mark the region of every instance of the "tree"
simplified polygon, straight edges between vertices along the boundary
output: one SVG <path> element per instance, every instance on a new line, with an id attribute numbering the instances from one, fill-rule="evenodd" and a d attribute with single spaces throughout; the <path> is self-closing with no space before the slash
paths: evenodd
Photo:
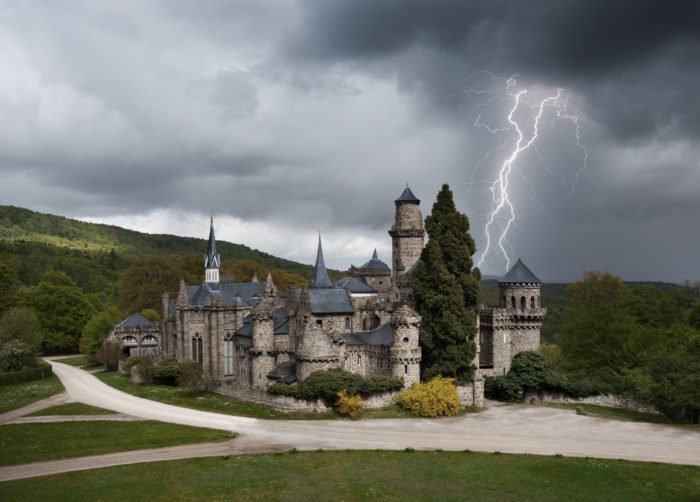
<path id="1" fill-rule="evenodd" d="M 23 308 L 13 308 L 4 313 L 0 319 L 0 345 L 8 342 L 12 340 L 19 340 L 24 342 L 34 354 L 38 354 L 41 350 L 42 336 L 40 322 L 36 315 L 31 309 Z"/>
<path id="2" fill-rule="evenodd" d="M 80 340 L 80 352 L 91 358 L 95 358 L 97 352 L 103 344 L 114 324 L 120 321 L 121 317 L 120 311 L 117 308 L 113 307 L 97 313 L 90 318 L 83 328 Z"/>
<path id="3" fill-rule="evenodd" d="M 23 367 L 33 364 L 34 358 L 31 349 L 26 343 L 20 340 L 13 340 L 4 344 L 0 348 L 0 370 L 5 371 L 20 371 Z"/>
<path id="4" fill-rule="evenodd" d="M 17 297 L 17 303 L 22 306 L 29 307 L 37 314 L 43 335 L 43 349 L 46 354 L 63 353 L 77 351 L 82 330 L 86 322 L 95 313 L 92 305 L 88 302 L 84 293 L 72 281 L 64 272 L 47 271 L 42 276 L 41 281 L 37 286 L 21 289 Z"/>
<path id="5" fill-rule="evenodd" d="M 700 330 L 700 303 L 697 303 L 690 311 L 688 315 L 688 324 L 696 330 Z"/>
<path id="6" fill-rule="evenodd" d="M 159 312 L 154 309 L 147 308 L 147 309 L 142 310 L 141 314 L 147 319 L 155 323 L 159 323 L 160 321 L 160 316 Z"/>
<path id="7" fill-rule="evenodd" d="M 18 279 L 15 269 L 5 264 L 0 264 L 0 314 L 9 309 L 14 303 L 16 294 L 21 284 Z"/>
<path id="8" fill-rule="evenodd" d="M 475 244 L 469 233 L 469 222 L 467 217 L 456 210 L 449 186 L 444 184 L 432 209 L 432 214 L 425 219 L 429 240 L 422 252 L 421 257 L 412 276 L 412 286 L 417 310 L 422 317 L 420 340 L 422 351 L 422 376 L 426 381 L 438 375 L 455 378 L 460 383 L 473 379 L 474 366 L 476 325 L 476 307 L 479 290 L 480 272 L 473 265 L 472 257 L 475 251 Z"/>

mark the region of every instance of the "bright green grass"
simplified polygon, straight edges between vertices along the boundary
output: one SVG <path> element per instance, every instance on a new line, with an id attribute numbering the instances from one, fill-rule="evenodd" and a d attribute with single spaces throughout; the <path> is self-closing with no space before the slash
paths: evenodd
<path id="1" fill-rule="evenodd" d="M 19 408 L 59 393 L 65 390 L 56 376 L 52 376 L 41 380 L 4 385 L 0 386 L 0 413 L 2 413 Z"/>
<path id="2" fill-rule="evenodd" d="M 546 403 L 545 405 L 551 407 L 575 410 L 579 405 L 589 416 L 598 416 L 608 418 L 613 418 L 638 422 L 646 422 L 653 423 L 668 424 L 668 422 L 662 415 L 658 415 L 638 412 L 636 411 L 602 406 L 589 404 L 565 403 Z"/>
<path id="3" fill-rule="evenodd" d="M 59 459 L 184 444 L 219 441 L 232 438 L 232 434 L 224 431 L 200 428 L 150 421 L 126 422 L 112 421 L 72 422 L 2 425 L 0 429 L 0 465 L 13 465 L 48 460 Z"/>
<path id="4" fill-rule="evenodd" d="M 81 403 L 68 403 L 55 406 L 38 411 L 26 416 L 51 416 L 74 415 L 104 415 L 115 414 L 115 412 L 110 410 L 94 407 Z"/>
<path id="5" fill-rule="evenodd" d="M 57 359 L 54 361 L 70 365 L 79 367 L 87 365 L 87 357 L 84 355 L 80 355 L 78 356 L 69 357 Z"/>
<path id="6" fill-rule="evenodd" d="M 700 492 L 700 468 L 664 464 L 592 459 L 564 458 L 518 455 L 445 452 L 326 451 L 252 455 L 195 459 L 131 465 L 0 483 L 0 498 L 7 500 L 147 500 L 160 501 L 221 500 L 303 501 L 348 500 L 405 500 L 589 501 L 640 501 L 697 500 Z"/>

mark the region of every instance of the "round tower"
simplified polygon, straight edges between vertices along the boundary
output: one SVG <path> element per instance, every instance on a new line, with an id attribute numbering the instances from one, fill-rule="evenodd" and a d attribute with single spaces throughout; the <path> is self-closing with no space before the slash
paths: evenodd
<path id="1" fill-rule="evenodd" d="M 420 202 L 407 185 L 399 198 L 395 200 L 395 221 L 389 233 L 392 238 L 392 282 L 397 292 L 397 301 L 405 301 L 410 299 L 410 283 L 409 278 L 411 270 L 420 257 L 424 244 L 424 232 L 423 221 L 419 206 Z"/>
<path id="2" fill-rule="evenodd" d="M 264 297 L 251 309 L 252 325 L 251 335 L 252 337 L 252 347 L 249 352 L 251 356 L 251 375 L 253 387 L 263 389 L 267 387 L 268 382 L 267 375 L 272 372 L 275 366 L 274 341 L 274 325 L 273 321 L 274 313 L 274 302 L 273 298 Z"/>
<path id="3" fill-rule="evenodd" d="M 419 343 L 419 330 L 421 319 L 420 315 L 407 305 L 402 305 L 393 312 L 391 319 L 392 333 L 391 360 L 391 372 L 392 376 L 404 378 L 404 386 L 409 387 L 420 380 L 420 372 L 421 350 Z"/>

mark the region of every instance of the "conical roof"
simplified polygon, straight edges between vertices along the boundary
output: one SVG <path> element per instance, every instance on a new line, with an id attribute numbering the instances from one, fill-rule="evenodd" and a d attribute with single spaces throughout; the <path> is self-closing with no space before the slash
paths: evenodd
<path id="1" fill-rule="evenodd" d="M 532 283 L 541 284 L 540 279 L 523 263 L 521 259 L 518 259 L 511 269 L 507 272 L 499 282 L 502 283 Z"/>
<path id="2" fill-rule="evenodd" d="M 205 256 L 205 268 L 220 268 L 220 256 L 217 252 L 216 245 L 214 228 L 213 223 L 213 215 L 211 218 L 209 239 L 208 242 L 207 252 Z"/>
<path id="3" fill-rule="evenodd" d="M 406 187 L 398 199 L 394 200 L 396 204 L 405 203 L 410 203 L 419 204 L 420 200 L 415 196 L 411 190 L 408 185 Z"/>
<path id="4" fill-rule="evenodd" d="M 325 265 L 320 234 L 319 234 L 317 254 L 312 283 L 312 287 L 317 288 L 329 288 L 333 286 L 328 275 Z"/>
<path id="5" fill-rule="evenodd" d="M 369 261 L 362 265 L 361 269 L 389 269 L 388 265 L 379 259 L 377 252 L 375 248 L 372 258 Z"/>

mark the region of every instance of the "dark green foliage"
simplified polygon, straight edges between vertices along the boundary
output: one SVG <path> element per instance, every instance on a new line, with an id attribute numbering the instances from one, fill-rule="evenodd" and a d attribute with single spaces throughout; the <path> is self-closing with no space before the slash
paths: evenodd
<path id="1" fill-rule="evenodd" d="M 40 359 L 29 362 L 30 366 L 23 366 L 20 370 L 0 373 L 0 385 L 6 385 L 37 380 L 42 380 L 51 376 L 52 374 L 52 368 L 50 364 Z"/>
<path id="2" fill-rule="evenodd" d="M 27 343 L 21 340 L 12 340 L 0 346 L 0 371 L 20 371 L 23 367 L 33 365 L 35 358 L 32 350 Z"/>
<path id="3" fill-rule="evenodd" d="M 94 359 L 98 349 L 102 346 L 106 338 L 110 332 L 114 324 L 118 323 L 121 319 L 121 314 L 119 310 L 114 307 L 97 313 L 90 318 L 83 328 L 80 343 L 80 352 L 89 358 Z"/>
<path id="4" fill-rule="evenodd" d="M 0 263 L 0 314 L 8 310 L 14 303 L 16 294 L 21 284 L 14 269 L 5 263 Z"/>
<path id="5" fill-rule="evenodd" d="M 377 376 L 365 377 L 337 368 L 328 370 L 316 371 L 312 373 L 298 385 L 274 384 L 267 389 L 271 394 L 284 395 L 310 400 L 321 399 L 328 403 L 335 403 L 338 392 L 343 391 L 350 395 L 360 395 L 367 396 L 380 393 L 399 390 L 403 388 L 403 379 L 398 377 L 391 377 Z"/>
<path id="6" fill-rule="evenodd" d="M 426 228 L 429 238 L 412 277 L 412 286 L 417 310 L 422 317 L 420 340 L 422 351 L 421 374 L 423 379 L 428 380 L 438 375 L 455 378 L 459 384 L 473 379 L 474 367 L 472 363 L 475 354 L 476 308 L 479 292 L 480 271 L 473 267 L 472 257 L 475 251 L 475 244 L 469 233 L 469 221 L 465 215 L 457 211 L 448 185 L 443 185 L 430 214 L 426 219 Z"/>
<path id="7" fill-rule="evenodd" d="M 562 393 L 574 397 L 579 397 L 584 394 L 584 389 L 573 383 L 564 375 L 553 370 L 550 362 L 541 354 L 534 352 L 527 351 L 517 354 L 513 359 L 511 367 L 507 375 L 487 378 L 485 388 L 485 394 L 487 398 L 505 401 L 516 401 L 521 399 L 524 392 L 541 392 Z"/>
<path id="8" fill-rule="evenodd" d="M 117 371 L 119 362 L 123 357 L 121 345 L 118 340 L 106 340 L 97 351 L 95 355 L 95 360 L 100 363 L 104 364 L 106 371 Z"/>
<path id="9" fill-rule="evenodd" d="M 39 319 L 43 336 L 43 349 L 46 354 L 68 353 L 77 351 L 82 330 L 86 322 L 95 312 L 85 295 L 66 274 L 61 272 L 47 271 L 38 285 L 20 290 L 17 297 L 17 304 L 33 309 Z"/>
<path id="10" fill-rule="evenodd" d="M 700 331 L 700 303 L 696 303 L 694 307 L 690 311 L 688 314 L 688 324 L 693 328 Z"/>
<path id="11" fill-rule="evenodd" d="M 202 377 L 202 368 L 197 362 L 190 360 L 177 361 L 175 358 L 168 358 L 161 361 L 153 370 L 153 379 L 154 383 L 162 385 L 179 386 L 187 387 L 196 385 Z"/>
<path id="12" fill-rule="evenodd" d="M 36 315 L 31 309 L 23 308 L 12 308 L 4 313 L 0 319 L 0 345 L 12 340 L 20 340 L 26 343 L 35 355 L 41 352 L 42 335 L 40 323 Z"/>

